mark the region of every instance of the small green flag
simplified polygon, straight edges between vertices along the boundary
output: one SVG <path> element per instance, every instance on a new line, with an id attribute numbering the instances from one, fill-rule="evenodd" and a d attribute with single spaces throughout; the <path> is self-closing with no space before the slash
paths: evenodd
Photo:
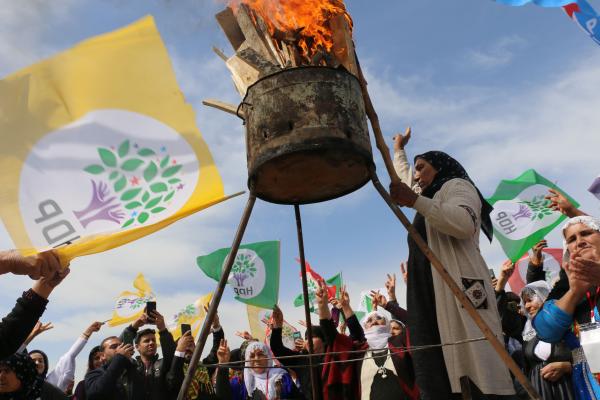
<path id="1" fill-rule="evenodd" d="M 493 196 L 488 200 L 494 207 L 491 216 L 494 229 L 494 235 L 499 241 L 505 253 L 511 261 L 516 262 L 530 249 L 563 221 L 567 218 L 562 213 L 549 209 L 550 201 L 544 198 L 548 195 L 548 189 L 554 189 L 563 194 L 576 208 L 580 205 L 554 184 L 530 168 L 515 180 L 502 180 Z"/>
<path id="2" fill-rule="evenodd" d="M 241 245 L 236 256 L 228 283 L 231 285 L 236 295 L 236 300 L 258 307 L 272 309 L 278 302 L 280 261 L 280 241 L 267 241 Z M 205 256 L 197 257 L 197 265 L 207 276 L 217 281 L 220 279 L 226 258 L 230 252 L 231 248 L 223 248 Z"/>
<path id="3" fill-rule="evenodd" d="M 311 312 L 316 312 L 316 304 L 315 295 L 318 285 L 318 280 L 321 279 L 320 275 L 313 271 L 307 262 L 307 283 L 309 295 L 309 308 Z M 339 298 L 342 285 L 342 277 L 341 272 L 326 280 L 325 281 L 328 287 L 328 293 L 329 297 L 335 297 Z M 303 294 L 299 294 L 294 300 L 294 306 L 299 307 L 303 306 L 304 302 Z"/>

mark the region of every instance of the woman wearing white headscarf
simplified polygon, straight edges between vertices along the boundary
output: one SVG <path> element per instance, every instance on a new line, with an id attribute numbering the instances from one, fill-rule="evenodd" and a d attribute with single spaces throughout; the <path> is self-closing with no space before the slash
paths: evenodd
<path id="1" fill-rule="evenodd" d="M 542 307 L 550 291 L 549 285 L 544 281 L 537 281 L 529 284 L 521 290 L 521 303 L 524 313 L 527 317 L 527 322 L 523 331 L 523 351 L 525 362 L 525 372 L 534 387 L 544 400 L 568 400 L 575 399 L 571 381 L 572 366 L 571 361 L 571 352 L 564 342 L 551 344 L 540 340 L 532 326 L 531 321 Z"/>
<path id="2" fill-rule="evenodd" d="M 274 363 L 272 354 L 269 348 L 266 344 L 259 342 L 252 342 L 246 347 L 245 356 L 244 383 L 247 395 L 247 399 L 258 400 L 302 399 L 303 397 L 286 370 L 274 367 Z"/>
<path id="3" fill-rule="evenodd" d="M 418 389 L 416 388 L 411 359 L 403 339 L 402 335 L 393 336 L 390 329 L 391 321 L 387 315 L 378 311 L 373 311 L 365 316 L 361 322 L 368 347 L 360 366 L 361 399 L 382 400 L 414 399 L 418 397 Z"/>
<path id="4" fill-rule="evenodd" d="M 573 357 L 573 386 L 577 399 L 593 399 L 600 398 L 600 385 L 597 377 L 592 374 L 587 363 L 584 352 L 577 336 L 580 325 L 600 321 L 597 304 L 600 292 L 600 219 L 588 216 L 580 216 L 569 219 L 562 228 L 564 241 L 563 270 L 562 277 L 550 293 L 542 309 L 538 312 L 533 320 L 533 326 L 539 338 L 548 342 L 554 343 L 564 340 L 572 351 Z"/>

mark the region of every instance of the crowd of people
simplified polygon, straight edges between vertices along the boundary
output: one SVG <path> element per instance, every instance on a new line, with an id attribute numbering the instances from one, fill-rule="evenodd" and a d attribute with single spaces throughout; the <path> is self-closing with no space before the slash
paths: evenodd
<path id="1" fill-rule="evenodd" d="M 486 399 L 529 399 L 529 394 L 508 368 L 437 273 L 433 273 L 429 257 L 410 235 L 408 261 L 400 267 L 407 287 L 407 309 L 401 307 L 396 298 L 396 275 L 389 274 L 385 283 L 387 293 L 371 292 L 374 311 L 359 318 L 350 305 L 350 295 L 344 286 L 334 298 L 323 281 L 315 292 L 318 323 L 312 323 L 311 335 L 297 340 L 293 350 L 283 344 L 284 314 L 278 306 L 273 309 L 268 340 L 258 341 L 245 331 L 240 348 L 230 349 L 217 315 L 212 324 L 212 348 L 193 373 L 184 399 L 274 400 L 279 399 L 371 400 L 462 399 L 461 378 L 467 377 Z M 401 206 L 415 209 L 414 227 L 458 283 L 489 328 L 499 338 L 542 399 L 595 399 L 600 397 L 599 376 L 594 374 L 585 356 L 593 354 L 584 338 L 600 319 L 596 303 L 600 290 L 600 219 L 585 215 L 557 191 L 548 192 L 550 207 L 569 217 L 562 228 L 564 259 L 558 280 L 549 284 L 545 279 L 543 250 L 548 244 L 542 239 L 530 252 L 526 286 L 518 293 L 504 290 L 516 264 L 505 261 L 497 278 L 490 278 L 489 268 L 479 251 L 480 231 L 492 240 L 491 208 L 462 166 L 446 153 L 434 151 L 416 156 L 412 167 L 404 150 L 411 136 L 398 134 L 394 139 L 394 164 L 403 183 L 390 185 L 391 197 Z M 90 350 L 85 378 L 75 383 L 75 360 L 93 334 L 99 331 L 103 323 L 93 322 L 52 367 L 43 350 L 27 350 L 38 336 L 52 327 L 39 322 L 51 293 L 69 273 L 52 250 L 26 258 L 15 251 L 0 252 L 0 273 L 28 275 L 35 281 L 0 324 L 0 399 L 155 400 L 176 398 L 182 386 L 196 345 L 189 330 L 175 342 L 158 310 L 145 313 L 118 336 L 105 337 Z"/>

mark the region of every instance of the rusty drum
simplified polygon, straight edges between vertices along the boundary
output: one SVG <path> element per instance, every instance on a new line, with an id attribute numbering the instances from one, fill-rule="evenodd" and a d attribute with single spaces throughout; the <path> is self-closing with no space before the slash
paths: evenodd
<path id="1" fill-rule="evenodd" d="M 257 197 L 270 202 L 284 204 L 302 204 L 326 201 L 352 192 L 363 186 L 370 178 L 374 166 L 361 88 L 358 79 L 344 70 L 325 67 L 302 67 L 283 70 L 263 78 L 248 88 L 247 94 L 240 108 L 243 112 L 246 126 L 247 157 L 249 174 L 248 187 Z"/>

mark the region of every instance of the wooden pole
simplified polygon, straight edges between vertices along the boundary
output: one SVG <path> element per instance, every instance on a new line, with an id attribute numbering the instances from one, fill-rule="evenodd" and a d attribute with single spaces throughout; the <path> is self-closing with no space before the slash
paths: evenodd
<path id="1" fill-rule="evenodd" d="M 218 308 L 225 286 L 227 282 L 247 225 L 254 205 L 257 198 L 252 192 L 249 197 L 239 225 L 235 235 L 231 250 L 227 257 L 224 265 L 219 283 L 211 301 L 198 338 L 195 350 L 190 361 L 188 370 L 178 395 L 177 400 L 184 400 L 196 370 Z"/>
<path id="2" fill-rule="evenodd" d="M 309 299 L 306 268 L 302 228 L 300 210 L 299 205 L 294 205 L 295 215 L 296 219 L 297 231 L 301 269 L 302 285 L 304 301 L 304 306 L 309 352 L 309 363 L 312 394 L 312 399 L 316 400 L 321 398 L 321 391 L 317 384 L 315 367 L 313 365 L 313 359 L 314 349 L 312 339 L 312 326 L 309 303 Z"/>
<path id="3" fill-rule="evenodd" d="M 467 312 L 506 365 L 529 394 L 532 399 L 541 400 L 541 398 L 519 367 L 507 352 L 503 344 L 498 339 L 454 280 L 405 215 L 395 203 L 378 179 L 377 175 L 373 173 L 372 181 L 375 187 L 397 217 L 407 230 L 419 248 L 429 260 L 431 264 L 440 275 L 448 287 Z M 368 92 L 365 78 L 359 65 L 359 76 L 367 115 L 371 123 L 377 146 L 382 156 L 392 184 L 402 182 L 394 168 L 389 149 L 385 143 L 379 121 Z"/>

